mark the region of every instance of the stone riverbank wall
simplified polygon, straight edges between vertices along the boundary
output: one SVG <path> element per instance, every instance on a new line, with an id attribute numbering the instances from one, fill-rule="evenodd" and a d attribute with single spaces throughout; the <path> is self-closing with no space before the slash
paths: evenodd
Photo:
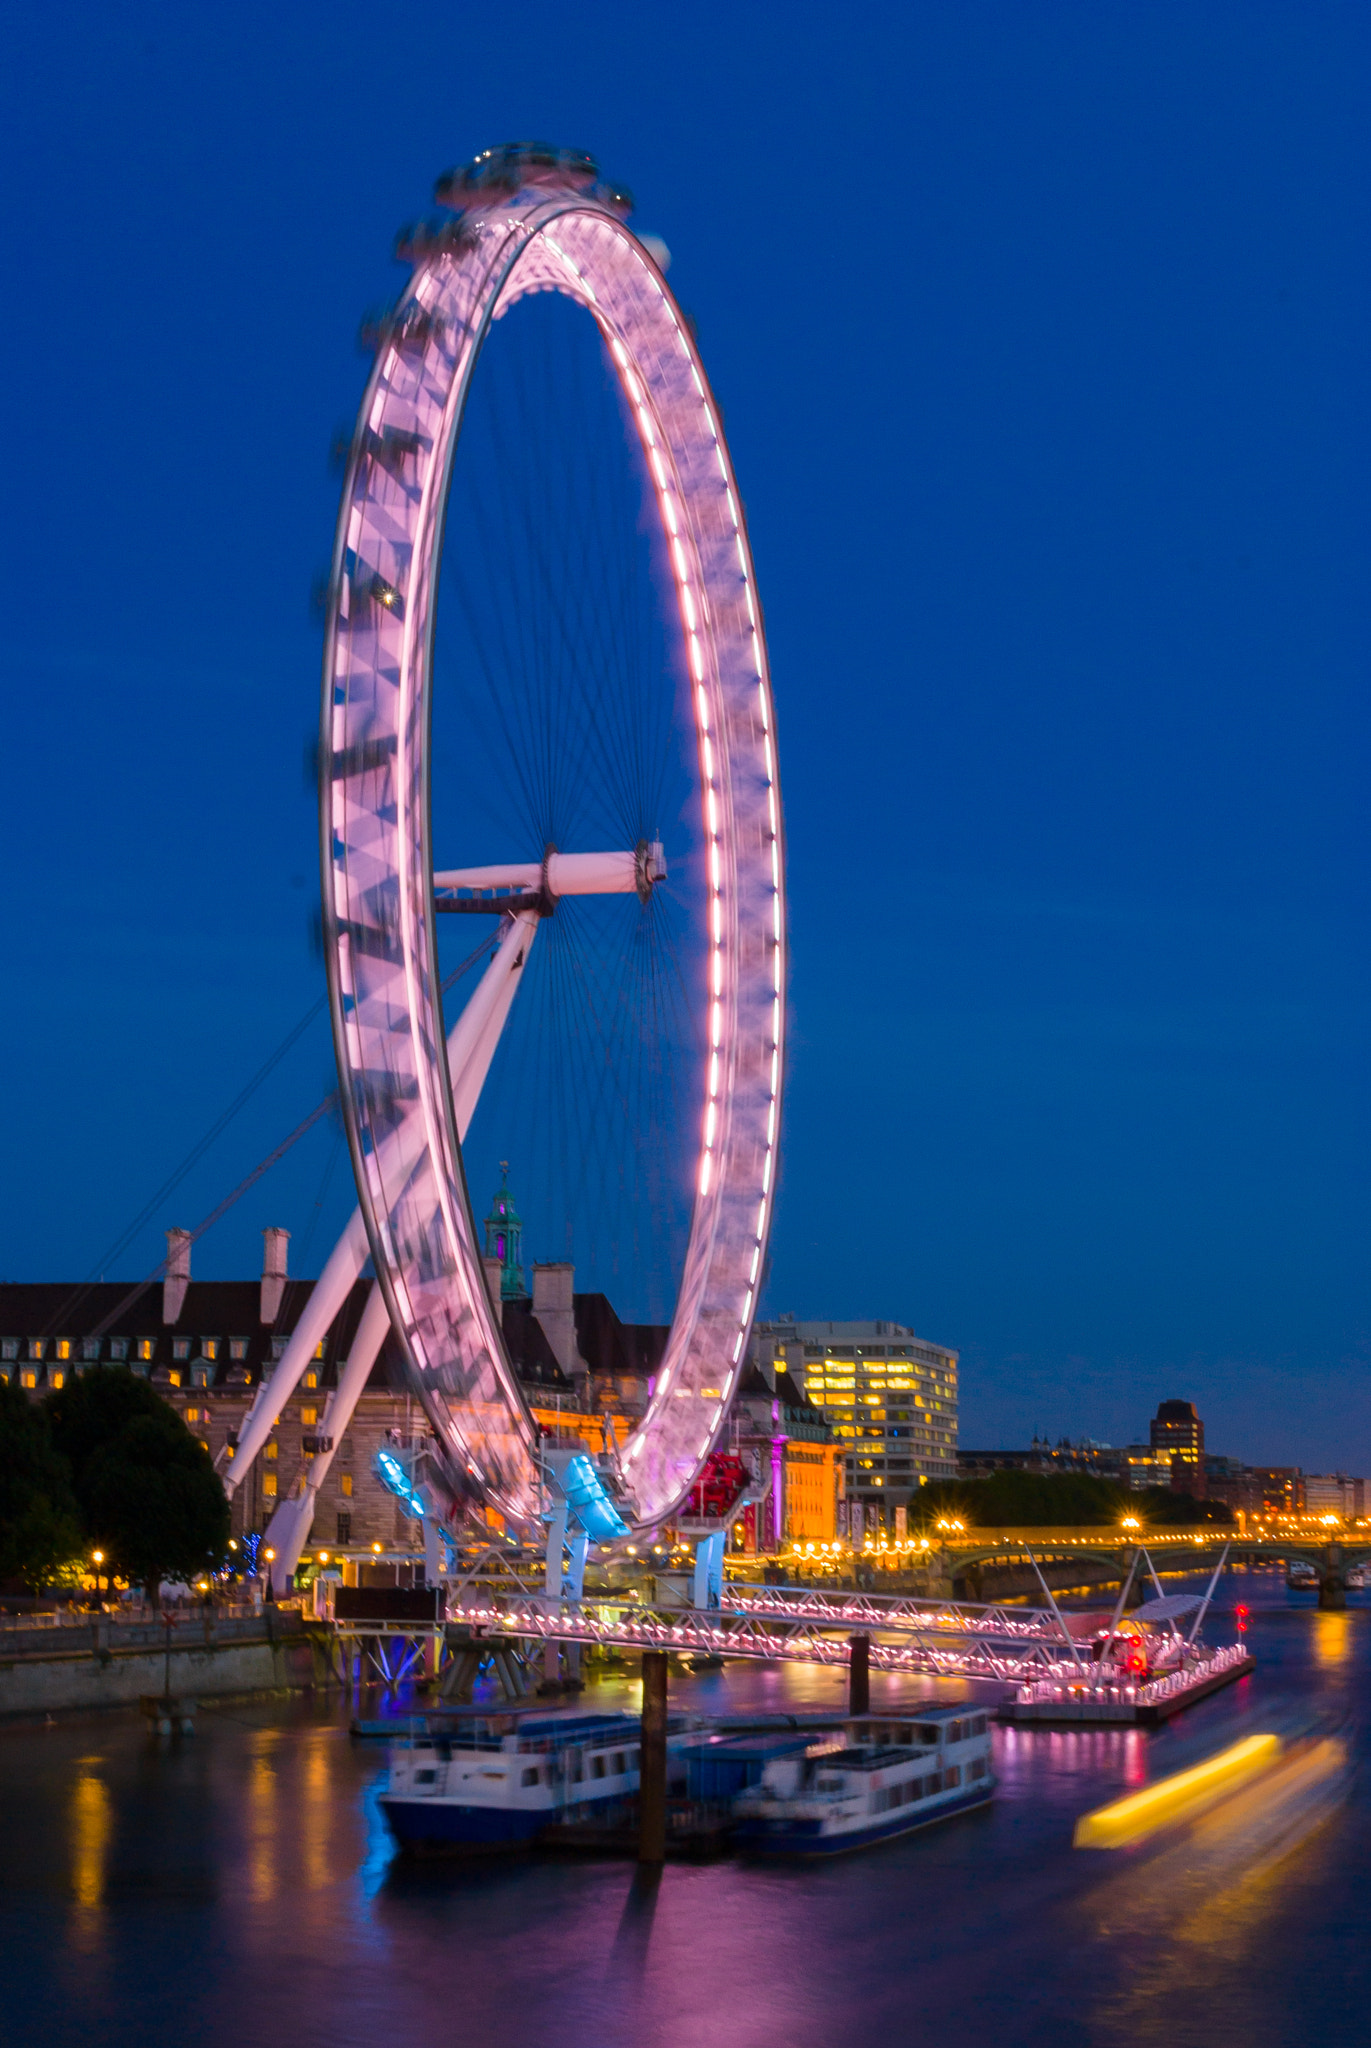
<path id="1" fill-rule="evenodd" d="M 123 1705 L 167 1691 L 179 1697 L 206 1698 L 265 1690 L 299 1689 L 330 1680 L 326 1657 L 314 1647 L 298 1612 L 225 1618 L 197 1611 L 168 1625 L 157 1620 L 127 1621 L 102 1618 L 53 1626 L 12 1626 L 0 1632 L 0 1718 Z"/>

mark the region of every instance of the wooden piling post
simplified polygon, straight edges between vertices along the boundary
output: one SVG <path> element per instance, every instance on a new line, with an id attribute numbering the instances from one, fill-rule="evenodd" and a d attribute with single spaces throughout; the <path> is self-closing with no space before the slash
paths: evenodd
<path id="1" fill-rule="evenodd" d="M 643 1689 L 640 1752 L 640 1806 L 639 1863 L 658 1866 L 664 1862 L 666 1838 L 666 1758 L 668 1661 L 666 1651 L 645 1651 L 642 1656 Z"/>
<path id="2" fill-rule="evenodd" d="M 848 1711 L 851 1716 L 864 1715 L 870 1712 L 870 1666 L 869 1662 L 870 1638 L 867 1633 L 856 1633 L 850 1638 L 849 1693 Z"/>

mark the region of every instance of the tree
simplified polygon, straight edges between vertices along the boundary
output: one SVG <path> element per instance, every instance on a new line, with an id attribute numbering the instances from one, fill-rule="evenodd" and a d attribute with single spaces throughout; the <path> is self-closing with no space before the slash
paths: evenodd
<path id="1" fill-rule="evenodd" d="M 976 1480 L 931 1483 L 919 1493 L 919 1507 L 934 1521 L 942 1515 L 962 1520 L 969 1527 L 1064 1527 L 1095 1526 L 1116 1523 L 1126 1510 L 1129 1496 L 1114 1483 L 1081 1473 L 1042 1474 L 1006 1467 Z"/>
<path id="2" fill-rule="evenodd" d="M 168 1404 L 125 1368 L 103 1368 L 78 1378 L 49 1399 L 55 1441 L 71 1462 L 76 1493 L 90 1539 L 105 1551 L 110 1571 L 142 1585 L 155 1606 L 163 1578 L 187 1579 L 222 1565 L 229 1533 L 229 1507 L 207 1451 Z"/>
<path id="3" fill-rule="evenodd" d="M 81 1553 L 82 1533 L 69 1467 L 53 1445 L 48 1417 L 14 1380 L 0 1383 L 0 1581 L 17 1579 L 37 1589 L 55 1582 Z"/>
<path id="4" fill-rule="evenodd" d="M 1137 1497 L 1139 1513 L 1146 1522 L 1153 1525 L 1196 1526 L 1203 1524 L 1233 1525 L 1234 1518 L 1231 1508 L 1221 1500 L 1205 1498 L 1196 1499 L 1164 1487 L 1153 1487 L 1145 1490 Z"/>

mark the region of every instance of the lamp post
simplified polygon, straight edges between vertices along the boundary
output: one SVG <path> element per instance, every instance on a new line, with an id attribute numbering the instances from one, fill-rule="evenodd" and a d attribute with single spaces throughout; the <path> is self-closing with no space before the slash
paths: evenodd
<path id="1" fill-rule="evenodd" d="M 96 1590 L 97 1604 L 101 1599 L 101 1570 L 104 1560 L 104 1553 L 98 1549 L 91 1554 L 96 1568 Z"/>

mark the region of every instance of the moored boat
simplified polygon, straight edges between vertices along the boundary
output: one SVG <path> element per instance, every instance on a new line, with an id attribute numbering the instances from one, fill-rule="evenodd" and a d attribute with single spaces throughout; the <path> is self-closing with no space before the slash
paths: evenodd
<path id="1" fill-rule="evenodd" d="M 473 1720 L 452 1735 L 425 1735 L 391 1750 L 388 1786 L 379 1803 L 400 1847 L 417 1852 L 476 1852 L 525 1847 L 553 1821 L 593 1819 L 638 1792 L 640 1723 L 636 1716 L 569 1709 L 516 1718 L 506 1714 Z"/>
<path id="2" fill-rule="evenodd" d="M 847 1721 L 842 1741 L 811 1744 L 803 1754 L 778 1757 L 767 1763 L 759 1783 L 734 1800 L 734 1846 L 745 1853 L 766 1856 L 815 1856 L 841 1853 L 889 1840 L 986 1803 L 995 1791 L 986 1711 L 965 1706 L 923 1708 L 898 1715 L 868 1715 Z"/>

